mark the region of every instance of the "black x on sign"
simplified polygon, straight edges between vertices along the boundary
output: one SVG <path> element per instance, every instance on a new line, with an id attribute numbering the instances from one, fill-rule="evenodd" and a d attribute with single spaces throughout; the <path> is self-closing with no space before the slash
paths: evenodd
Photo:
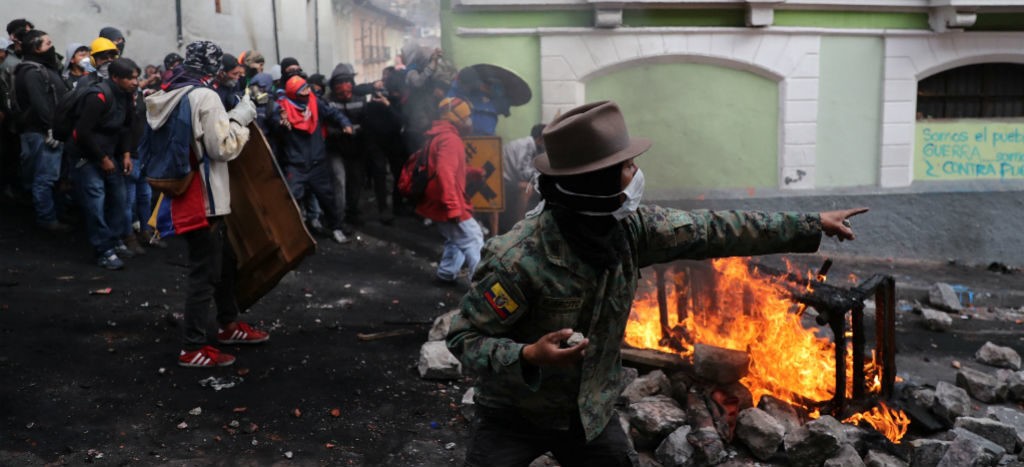
<path id="1" fill-rule="evenodd" d="M 500 212 L 504 210 L 501 144 L 501 138 L 497 136 L 472 136 L 464 138 L 467 157 L 467 165 L 470 172 L 476 172 L 476 175 L 470 174 L 467 181 L 467 197 L 476 212 Z"/>

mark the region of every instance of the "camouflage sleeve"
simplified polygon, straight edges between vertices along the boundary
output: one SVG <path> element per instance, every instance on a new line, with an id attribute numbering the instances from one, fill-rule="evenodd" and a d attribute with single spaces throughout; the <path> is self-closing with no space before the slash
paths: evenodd
<path id="1" fill-rule="evenodd" d="M 743 256 L 790 252 L 813 252 L 818 250 L 822 232 L 819 214 L 791 212 L 720 211 L 685 211 L 654 206 L 641 206 L 636 215 L 628 217 L 627 226 L 631 237 L 636 240 L 640 267 L 680 259 L 700 259 L 731 256 Z"/>
<path id="2" fill-rule="evenodd" d="M 473 286 L 461 302 L 461 313 L 454 317 L 446 340 L 448 348 L 459 358 L 465 368 L 475 374 L 505 379 L 511 384 L 524 385 L 535 391 L 540 387 L 540 369 L 521 360 L 521 353 L 525 344 L 517 342 L 511 337 L 512 327 L 528 310 L 527 301 L 518 284 L 512 280 L 513 275 L 505 270 L 493 267 L 493 261 L 486 266 L 482 263 L 477 272 Z"/>

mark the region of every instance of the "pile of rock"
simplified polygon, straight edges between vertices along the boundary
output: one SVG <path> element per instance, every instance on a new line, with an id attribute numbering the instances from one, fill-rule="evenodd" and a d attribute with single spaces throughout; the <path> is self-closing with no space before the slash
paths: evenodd
<path id="1" fill-rule="evenodd" d="M 988 404 L 1003 402 L 1024 402 L 1024 371 L 1020 371 L 1021 358 L 1014 350 L 988 342 L 975 355 L 977 362 L 996 368 L 985 371 L 961 365 L 956 376 L 956 385 L 941 381 L 933 387 L 902 387 L 904 401 L 924 411 L 916 415 L 930 417 L 939 431 L 928 438 L 908 439 L 895 446 L 874 429 L 845 424 L 830 416 L 811 419 L 805 410 L 769 396 L 762 397 L 755 408 L 750 392 L 738 382 L 747 372 L 750 357 L 744 352 L 697 344 L 691 366 L 657 369 L 641 375 L 635 368 L 625 368 L 618 419 L 637 454 L 637 465 L 649 467 L 704 466 L 881 466 L 942 467 L 1024 466 L 1017 456 L 1024 444 L 1024 412 L 1010 407 L 977 407 L 972 399 Z M 433 379 L 456 379 L 461 377 L 461 365 L 443 344 L 455 309 L 436 319 L 428 341 L 422 346 L 418 368 L 422 377 Z M 473 414 L 473 388 L 463 396 L 463 413 L 470 419 Z M 535 465 L 558 465 L 550 459 L 540 459 Z"/>

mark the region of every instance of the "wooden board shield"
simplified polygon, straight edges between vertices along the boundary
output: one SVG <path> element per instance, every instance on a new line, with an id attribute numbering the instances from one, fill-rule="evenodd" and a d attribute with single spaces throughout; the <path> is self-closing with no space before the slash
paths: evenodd
<path id="1" fill-rule="evenodd" d="M 238 260 L 236 298 L 241 309 L 245 310 L 274 288 L 284 275 L 297 267 L 301 260 L 315 251 L 316 243 L 305 226 L 298 206 L 289 189 L 282 173 L 263 134 L 255 124 L 249 124 L 250 138 L 239 157 L 229 163 L 232 214 L 226 217 L 229 238 Z"/>
<path id="2" fill-rule="evenodd" d="M 471 136 L 463 138 L 467 157 L 467 167 L 482 170 L 483 180 L 475 180 L 471 178 L 467 183 L 467 197 L 475 212 L 500 212 L 505 210 L 503 180 L 503 167 L 501 138 L 496 136 Z"/>

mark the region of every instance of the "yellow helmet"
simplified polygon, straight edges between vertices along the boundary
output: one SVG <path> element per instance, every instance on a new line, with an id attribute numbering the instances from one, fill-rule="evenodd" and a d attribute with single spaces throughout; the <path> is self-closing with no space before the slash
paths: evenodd
<path id="1" fill-rule="evenodd" d="M 93 67 L 97 65 L 95 55 L 101 53 L 111 51 L 118 52 L 117 46 L 109 39 L 103 37 L 95 38 L 90 45 L 90 56 Z"/>
<path id="2" fill-rule="evenodd" d="M 118 51 L 117 46 L 110 40 L 106 38 L 100 37 L 92 41 L 90 45 L 91 55 L 95 55 L 102 52 L 111 51 Z"/>

